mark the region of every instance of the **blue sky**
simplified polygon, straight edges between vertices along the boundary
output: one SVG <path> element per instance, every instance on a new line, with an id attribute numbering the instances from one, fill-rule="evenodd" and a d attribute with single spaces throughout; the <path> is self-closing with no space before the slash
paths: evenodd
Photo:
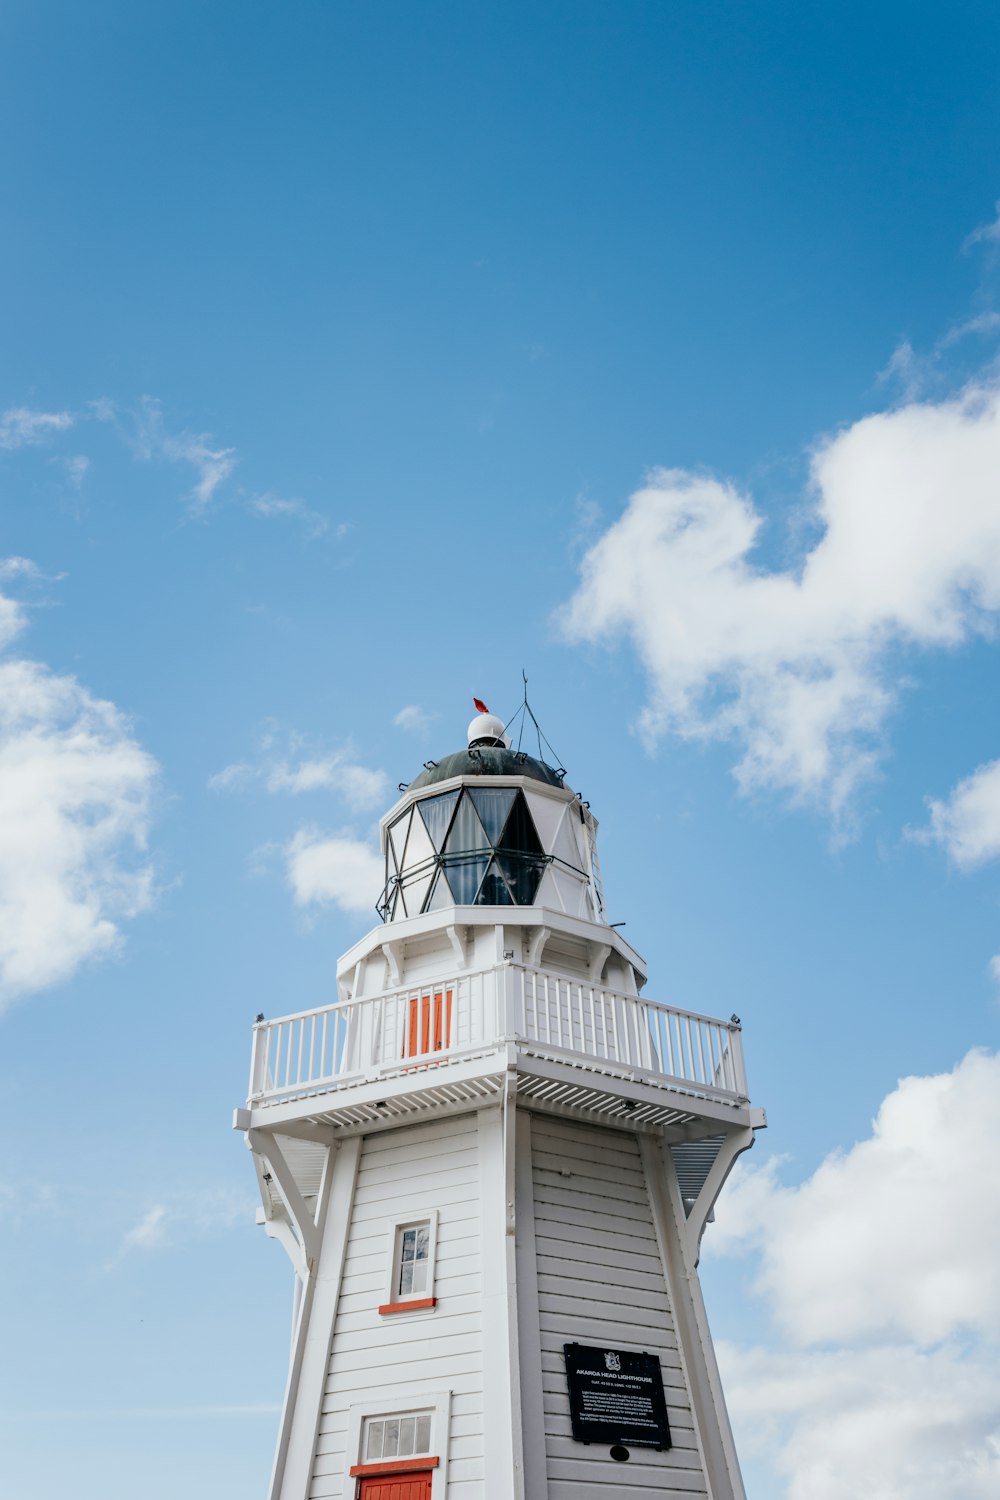
<path id="1" fill-rule="evenodd" d="M 703 1273 L 754 1500 L 847 1500 L 876 1472 L 888 1500 L 971 1500 L 997 1491 L 1000 1302 L 989 1258 L 1000 1206 L 979 1173 L 999 1139 L 1000 729 L 995 631 L 1000 605 L 997 10 L 991 6 L 724 4 L 122 4 L 9 3 L 0 15 L 3 339 L 0 343 L 0 639 L 2 1079 L 10 1143 L 0 1177 L 6 1263 L 0 1412 L 11 1500 L 131 1496 L 241 1497 L 265 1485 L 287 1350 L 290 1280 L 281 1252 L 253 1228 L 253 1174 L 228 1117 L 244 1091 L 252 1019 L 328 1001 L 336 958 L 369 925 L 362 889 L 378 815 L 424 760 L 460 746 L 473 692 L 509 716 L 525 669 L 544 729 L 599 819 L 610 913 L 650 962 L 650 995 L 744 1021 L 753 1092 L 771 1124 L 721 1208 Z"/>

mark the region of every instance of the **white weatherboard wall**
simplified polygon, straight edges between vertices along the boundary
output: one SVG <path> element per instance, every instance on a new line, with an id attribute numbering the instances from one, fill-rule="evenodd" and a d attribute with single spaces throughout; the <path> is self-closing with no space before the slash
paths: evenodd
<path id="1" fill-rule="evenodd" d="M 481 1319 L 479 1125 L 475 1113 L 372 1135 L 364 1138 L 309 1495 L 314 1500 L 343 1496 L 345 1470 L 358 1461 L 358 1452 L 346 1453 L 350 1407 L 371 1401 L 375 1410 L 385 1389 L 412 1392 L 413 1403 L 448 1388 L 452 1392 L 448 1457 L 448 1500 L 481 1500 L 484 1479 L 483 1372 Z M 437 1250 L 434 1286 L 437 1308 L 382 1316 L 377 1312 L 387 1293 L 387 1226 L 402 1214 L 426 1209 L 438 1212 Z"/>
<path id="2" fill-rule="evenodd" d="M 548 1500 L 609 1500 L 626 1493 L 630 1500 L 669 1500 L 708 1494 L 691 1405 L 689 1387 L 680 1352 L 641 1159 L 636 1139 L 628 1133 L 534 1114 L 531 1121 L 534 1232 L 541 1353 Z M 567 1341 L 656 1355 L 660 1358 L 673 1446 L 666 1453 L 633 1446 L 627 1466 L 611 1460 L 608 1446 L 584 1445 L 572 1440 L 563 1348 Z"/>

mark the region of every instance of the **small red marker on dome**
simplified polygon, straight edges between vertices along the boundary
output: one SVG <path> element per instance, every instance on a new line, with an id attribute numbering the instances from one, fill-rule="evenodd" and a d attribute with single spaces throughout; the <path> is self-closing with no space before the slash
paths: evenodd
<path id="1" fill-rule="evenodd" d="M 483 701 L 477 697 L 473 697 L 474 706 L 478 712 L 486 714 L 489 713 L 489 709 Z"/>

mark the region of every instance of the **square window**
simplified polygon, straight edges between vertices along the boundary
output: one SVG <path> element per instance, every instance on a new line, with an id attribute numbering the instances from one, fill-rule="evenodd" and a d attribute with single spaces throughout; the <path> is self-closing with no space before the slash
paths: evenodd
<path id="1" fill-rule="evenodd" d="M 416 1303 L 423 1307 L 433 1304 L 434 1267 L 436 1243 L 437 1213 L 431 1211 L 425 1215 L 415 1215 L 397 1221 L 391 1226 L 388 1250 L 389 1260 L 389 1274 L 386 1300 L 378 1310 L 383 1313 L 404 1309 L 408 1303 Z"/>

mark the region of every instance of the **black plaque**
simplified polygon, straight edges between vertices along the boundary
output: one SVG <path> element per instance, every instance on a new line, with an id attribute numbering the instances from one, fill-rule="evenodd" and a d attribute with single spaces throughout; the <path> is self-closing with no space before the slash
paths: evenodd
<path id="1" fill-rule="evenodd" d="M 629 1444 L 664 1449 L 670 1449 L 671 1441 L 659 1357 L 646 1353 L 634 1353 L 568 1343 L 564 1348 L 573 1436 L 575 1440 L 587 1443 Z"/>

